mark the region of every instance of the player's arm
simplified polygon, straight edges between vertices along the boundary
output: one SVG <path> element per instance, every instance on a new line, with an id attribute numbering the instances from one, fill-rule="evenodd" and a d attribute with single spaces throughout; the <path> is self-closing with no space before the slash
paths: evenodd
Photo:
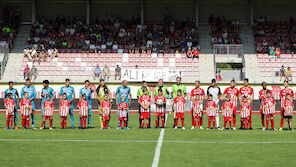
<path id="1" fill-rule="evenodd" d="M 36 92 L 35 87 L 32 94 L 32 98 L 30 99 L 31 101 L 35 99 L 36 97 Z"/>
<path id="2" fill-rule="evenodd" d="M 32 105 L 30 104 L 29 110 L 30 108 L 30 114 L 32 114 Z"/>
<path id="3" fill-rule="evenodd" d="M 218 100 L 221 100 L 221 90 L 219 86 L 218 89 L 219 90 L 218 93 Z"/>
<path id="4" fill-rule="evenodd" d="M 59 94 L 59 99 L 62 100 L 62 89 L 61 87 Z"/>
<path id="5" fill-rule="evenodd" d="M 263 114 L 267 114 L 265 112 L 265 105 L 263 101 L 263 103 L 262 106 L 263 104 L 262 108 Z"/>
<path id="6" fill-rule="evenodd" d="M 173 104 L 174 111 L 176 111 L 176 103 Z"/>
<path id="7" fill-rule="evenodd" d="M 20 107 L 21 115 L 23 115 L 23 107 Z"/>
<path id="8" fill-rule="evenodd" d="M 129 93 L 128 97 L 129 95 L 129 106 L 131 106 L 131 104 L 132 96 L 130 92 Z"/>

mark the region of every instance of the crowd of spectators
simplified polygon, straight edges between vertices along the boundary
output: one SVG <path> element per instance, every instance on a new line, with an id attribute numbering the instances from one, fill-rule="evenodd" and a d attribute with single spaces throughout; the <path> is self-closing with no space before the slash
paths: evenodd
<path id="1" fill-rule="evenodd" d="M 259 53 L 271 54 L 273 51 L 280 50 L 281 53 L 288 54 L 294 52 L 296 52 L 296 22 L 295 20 L 292 16 L 289 21 L 280 21 L 282 22 L 275 21 L 271 21 L 266 17 L 259 17 L 254 23 L 253 27 L 254 31 L 254 35 L 256 48 L 256 52 Z"/>
<path id="2" fill-rule="evenodd" d="M 41 61 L 45 62 L 48 58 L 54 59 L 52 58 L 58 57 L 58 50 L 56 48 L 52 49 L 50 48 L 46 49 L 43 45 L 41 46 L 37 46 L 37 48 L 34 47 L 36 46 L 33 46 L 30 48 L 26 46 L 26 47 L 23 52 L 24 53 L 24 57 L 28 58 L 29 61 L 33 61 L 34 62 L 36 61 L 40 63 Z"/>
<path id="3" fill-rule="evenodd" d="M 179 52 L 186 53 L 188 48 L 199 48 L 198 32 L 194 22 L 189 20 L 180 22 L 174 21 L 167 23 L 162 22 L 158 23 L 153 23 L 139 24 L 136 18 L 126 21 L 122 20 L 118 17 L 114 18 L 107 18 L 103 20 L 96 19 L 88 25 L 83 21 L 75 17 L 57 17 L 54 19 L 38 19 L 32 26 L 30 37 L 27 41 L 27 47 L 30 48 L 32 47 L 36 48 L 40 47 L 51 48 L 57 48 L 61 52 L 95 52 L 120 53 L 124 52 L 129 53 L 174 53 L 178 50 Z"/>
<path id="4" fill-rule="evenodd" d="M 16 6 L 8 6 L 3 8 L 3 19 L 0 19 L 0 45 L 6 45 L 8 44 L 10 50 L 12 48 L 13 42 L 16 36 L 17 30 L 18 32 L 20 17 L 19 19 L 20 12 L 18 7 Z"/>
<path id="5" fill-rule="evenodd" d="M 211 31 L 211 41 L 213 45 L 216 44 L 241 44 L 241 41 L 239 35 L 240 25 L 239 21 L 236 20 L 232 21 L 226 20 L 223 15 L 223 17 L 219 17 L 215 18 L 212 14 L 209 18 L 209 23 Z"/>

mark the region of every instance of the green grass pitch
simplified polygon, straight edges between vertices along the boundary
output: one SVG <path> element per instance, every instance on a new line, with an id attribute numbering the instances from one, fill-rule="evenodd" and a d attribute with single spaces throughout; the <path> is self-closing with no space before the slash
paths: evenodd
<path id="1" fill-rule="evenodd" d="M 92 122 L 93 128 L 84 130 L 78 129 L 59 129 L 60 121 L 58 115 L 54 115 L 54 130 L 4 130 L 5 122 L 5 115 L 0 113 L 0 163 L 2 167 L 20 166 L 83 166 L 87 167 L 94 166 L 131 166 L 140 167 L 151 166 L 152 164 L 160 132 L 160 129 L 138 129 L 138 115 L 134 114 L 130 115 L 129 130 L 117 130 L 117 115 L 112 115 L 111 122 L 112 130 L 100 130 L 98 127 L 99 123 L 98 119 L 98 115 L 93 115 Z M 282 165 L 289 166 L 294 166 L 296 153 L 296 131 L 261 131 L 260 115 L 253 115 L 253 126 L 254 130 L 250 131 L 235 130 L 237 131 L 227 130 L 223 131 L 219 130 L 190 130 L 191 124 L 190 115 L 186 115 L 185 122 L 186 130 L 179 129 L 177 130 L 172 129 L 173 123 L 172 115 L 168 115 L 167 128 L 165 129 L 163 142 L 160 154 L 159 167 L 172 166 L 257 166 L 278 166 Z M 41 114 L 36 114 L 36 126 L 39 127 L 41 123 Z M 276 116 L 275 122 L 276 128 L 279 128 L 279 116 Z M 78 126 L 78 117 L 76 114 L 75 121 L 76 126 Z M 2 139 L 21 139 L 17 141 L 5 140 Z M 205 116 L 204 123 L 204 127 L 208 124 Z M 154 115 L 152 115 L 152 126 L 154 126 Z M 222 125 L 222 119 L 220 119 L 220 128 Z M 21 125 L 20 118 L 17 125 Z M 281 142 L 294 142 L 292 143 L 279 143 Z M 196 143 L 190 143 L 187 141 L 193 141 Z M 263 142 L 272 142 L 270 143 L 261 143 Z M 69 128 L 70 122 L 67 123 Z"/>

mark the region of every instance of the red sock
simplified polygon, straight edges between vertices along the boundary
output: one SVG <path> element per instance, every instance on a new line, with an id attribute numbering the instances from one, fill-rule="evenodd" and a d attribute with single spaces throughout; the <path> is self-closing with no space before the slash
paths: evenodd
<path id="1" fill-rule="evenodd" d="M 164 119 L 162 119 L 162 127 L 164 127 Z"/>
<path id="2" fill-rule="evenodd" d="M 232 128 L 231 123 L 231 121 L 229 121 L 229 128 Z"/>
<path id="3" fill-rule="evenodd" d="M 146 125 L 147 129 L 149 127 L 149 123 L 147 123 Z"/>
<path id="4" fill-rule="evenodd" d="M 224 121 L 224 128 L 226 128 L 226 123 L 228 122 Z"/>
<path id="5" fill-rule="evenodd" d="M 50 129 L 52 126 L 52 119 L 49 119 L 50 125 Z"/>
<path id="6" fill-rule="evenodd" d="M 213 128 L 215 128 L 216 122 L 217 121 L 213 120 Z"/>
<path id="7" fill-rule="evenodd" d="M 273 128 L 274 130 L 274 119 L 271 119 L 272 130 Z"/>
<path id="8" fill-rule="evenodd" d="M 194 121 L 194 125 L 192 126 L 196 127 L 197 123 L 197 121 Z"/>
<path id="9" fill-rule="evenodd" d="M 22 126 L 24 129 L 25 125 L 25 119 L 22 119 Z"/>
<path id="10" fill-rule="evenodd" d="M 192 123 L 192 126 L 196 126 L 196 121 L 195 123 L 193 115 L 191 119 Z"/>
<path id="11" fill-rule="evenodd" d="M 13 126 L 13 119 L 10 120 L 11 126 L 12 128 Z"/>
<path id="12" fill-rule="evenodd" d="M 184 126 L 184 119 L 181 119 L 181 122 L 183 128 Z"/>
<path id="13" fill-rule="evenodd" d="M 144 122 L 142 119 L 142 128 L 144 128 L 145 127 Z"/>
<path id="14" fill-rule="evenodd" d="M 200 122 L 200 126 L 203 126 L 203 117 L 201 117 Z"/>
<path id="15" fill-rule="evenodd" d="M 249 126 L 251 129 L 252 125 L 252 118 L 250 114 L 249 121 Z"/>
<path id="16" fill-rule="evenodd" d="M 268 130 L 269 126 L 269 119 L 267 117 L 266 122 L 266 127 Z"/>
<path id="17" fill-rule="evenodd" d="M 208 124 L 208 128 L 210 128 L 211 122 L 209 119 Z"/>
<path id="18" fill-rule="evenodd" d="M 80 118 L 80 123 L 82 128 L 84 128 L 83 122 L 83 118 Z"/>
<path id="19" fill-rule="evenodd" d="M 9 119 L 7 119 L 6 122 L 6 127 L 9 128 Z"/>
<path id="20" fill-rule="evenodd" d="M 84 118 L 84 124 L 83 125 L 85 129 L 86 126 L 86 118 Z"/>
<path id="21" fill-rule="evenodd" d="M 124 121 L 124 127 L 126 127 L 126 121 Z"/>
<path id="22" fill-rule="evenodd" d="M 103 126 L 105 129 L 106 125 L 106 121 L 103 121 Z"/>
<path id="23" fill-rule="evenodd" d="M 41 127 L 43 127 L 45 123 L 45 119 L 43 119 Z"/>
<path id="24" fill-rule="evenodd" d="M 175 127 L 179 126 L 178 125 L 178 119 L 175 119 Z"/>
<path id="25" fill-rule="evenodd" d="M 198 127 L 200 127 L 200 120 L 197 121 Z"/>
<path id="26" fill-rule="evenodd" d="M 63 128 L 64 123 L 62 119 L 61 122 L 61 128 Z"/>
<path id="27" fill-rule="evenodd" d="M 67 123 L 66 119 L 64 119 L 64 127 L 66 130 Z"/>
<path id="28" fill-rule="evenodd" d="M 26 121 L 26 127 L 30 127 L 30 122 L 28 118 Z"/>
<path id="29" fill-rule="evenodd" d="M 233 115 L 233 127 L 235 127 L 236 123 L 236 115 Z"/>
<path id="30" fill-rule="evenodd" d="M 122 127 L 122 120 L 120 120 L 120 127 Z"/>
<path id="31" fill-rule="evenodd" d="M 263 127 L 265 127 L 264 119 L 264 115 L 262 113 L 261 118 L 261 122 Z"/>
<path id="32" fill-rule="evenodd" d="M 280 128 L 284 127 L 283 126 L 283 116 L 281 116 L 280 124 Z"/>
<path id="33" fill-rule="evenodd" d="M 158 127 L 158 119 L 156 118 L 155 122 L 155 126 Z"/>

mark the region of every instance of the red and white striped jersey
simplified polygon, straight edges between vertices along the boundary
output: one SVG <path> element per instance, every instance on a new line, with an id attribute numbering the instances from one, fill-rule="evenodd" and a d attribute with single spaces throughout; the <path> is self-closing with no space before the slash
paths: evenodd
<path id="1" fill-rule="evenodd" d="M 103 116 L 108 116 L 110 114 L 111 104 L 109 101 L 102 101 L 101 105 L 102 113 Z"/>
<path id="2" fill-rule="evenodd" d="M 230 100 L 233 106 L 233 107 L 237 107 L 237 102 L 239 91 L 238 89 L 234 87 L 235 88 L 229 87 L 225 89 L 224 93 L 225 95 L 229 95 L 230 96 Z"/>
<path id="3" fill-rule="evenodd" d="M 30 107 L 32 104 L 31 105 L 31 101 L 32 100 L 23 98 L 22 100 L 21 98 L 20 105 L 20 106 L 23 111 L 23 115 L 25 116 L 29 116 L 30 114 Z"/>
<path id="4" fill-rule="evenodd" d="M 164 113 L 165 112 L 166 104 L 165 106 L 166 102 L 166 98 L 163 96 L 157 96 L 155 97 L 156 109 L 156 113 Z"/>
<path id="5" fill-rule="evenodd" d="M 43 106 L 44 116 L 52 116 L 53 114 L 53 102 L 51 101 L 44 101 Z"/>
<path id="6" fill-rule="evenodd" d="M 193 108 L 193 116 L 201 116 L 202 106 L 203 104 L 202 100 L 196 101 L 198 100 L 194 100 L 192 108 Z"/>
<path id="7" fill-rule="evenodd" d="M 195 100 L 196 95 L 199 94 L 201 99 L 203 99 L 203 98 L 205 95 L 205 93 L 203 89 L 199 87 L 200 88 L 195 88 L 191 90 L 191 92 L 190 96 Z"/>
<path id="8" fill-rule="evenodd" d="M 241 108 L 241 117 L 244 118 L 248 118 L 250 114 L 250 107 L 249 103 L 242 103 Z"/>
<path id="9" fill-rule="evenodd" d="M 270 91 L 272 95 L 272 91 L 268 89 L 263 90 L 265 89 L 263 89 L 259 91 L 259 98 L 263 99 L 263 101 L 266 97 L 266 92 L 269 91 Z"/>
<path id="10" fill-rule="evenodd" d="M 140 95 L 139 102 L 141 103 L 145 106 L 151 103 L 151 99 L 149 95 L 142 95 L 141 97 Z M 149 107 L 146 109 L 145 109 L 141 106 L 140 105 L 141 112 L 150 112 L 150 107 Z"/>
<path id="11" fill-rule="evenodd" d="M 127 112 L 126 108 L 128 108 L 128 104 L 125 102 L 121 103 L 123 102 L 119 103 L 118 110 L 119 108 L 119 117 L 127 117 Z"/>
<path id="12" fill-rule="evenodd" d="M 82 116 L 88 116 L 89 105 L 87 100 L 80 100 L 78 105 L 79 107 L 81 117 Z"/>
<path id="13" fill-rule="evenodd" d="M 210 116 L 216 116 L 216 103 L 213 101 L 208 101 L 206 104 L 207 115 Z"/>
<path id="14" fill-rule="evenodd" d="M 60 116 L 67 117 L 67 116 L 69 112 L 70 107 L 70 103 L 69 100 L 61 100 L 60 103 Z"/>
<path id="15" fill-rule="evenodd" d="M 283 107 L 283 104 L 286 99 L 286 94 L 288 94 L 288 92 L 293 100 L 294 94 L 293 90 L 288 88 L 289 89 L 284 89 L 286 88 L 282 89 L 280 92 L 281 102 L 281 107 Z"/>
<path id="16" fill-rule="evenodd" d="M 293 101 L 291 100 L 285 100 L 283 104 L 284 109 L 285 107 L 284 114 L 285 116 L 289 116 L 293 114 Z"/>
<path id="17" fill-rule="evenodd" d="M 254 94 L 253 89 L 253 88 L 249 86 L 245 87 L 246 86 L 242 87 L 239 89 L 239 92 L 242 100 L 243 96 L 246 96 L 248 100 L 249 103 L 251 99 L 253 94 Z"/>
<path id="18" fill-rule="evenodd" d="M 6 109 L 6 115 L 14 115 L 14 109 L 15 103 L 14 99 L 9 99 L 9 98 L 5 100 L 5 104 L 7 108 Z"/>
<path id="19" fill-rule="evenodd" d="M 224 110 L 224 117 L 231 117 L 232 115 L 233 107 L 234 107 L 232 102 L 230 101 L 225 101 L 222 106 L 222 110 Z"/>
<path id="20" fill-rule="evenodd" d="M 185 111 L 185 104 L 186 102 L 184 97 L 181 97 L 177 96 L 174 100 L 175 108 L 175 112 L 178 113 L 184 113 Z"/>
<path id="21" fill-rule="evenodd" d="M 275 103 L 274 98 L 270 97 L 271 98 L 264 98 L 266 99 L 262 102 L 264 107 L 264 113 L 267 114 L 271 114 L 275 113 L 275 112 L 273 107 Z"/>

